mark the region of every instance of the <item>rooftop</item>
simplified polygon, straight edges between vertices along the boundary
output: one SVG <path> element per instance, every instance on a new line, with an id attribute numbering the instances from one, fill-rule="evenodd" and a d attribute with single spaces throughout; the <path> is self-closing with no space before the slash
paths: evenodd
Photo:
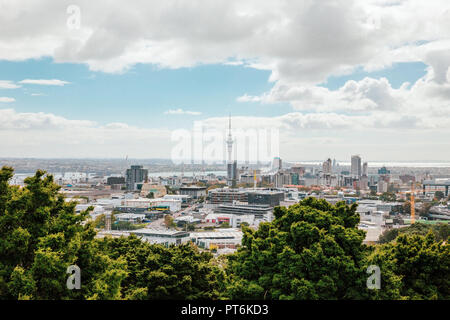
<path id="1" fill-rule="evenodd" d="M 147 236 L 156 235 L 175 236 L 185 235 L 188 236 L 190 234 L 184 231 L 173 230 L 165 229 L 143 228 L 141 229 L 137 229 L 137 230 L 130 231 L 130 233 L 134 233 L 140 235 L 149 235 Z"/>

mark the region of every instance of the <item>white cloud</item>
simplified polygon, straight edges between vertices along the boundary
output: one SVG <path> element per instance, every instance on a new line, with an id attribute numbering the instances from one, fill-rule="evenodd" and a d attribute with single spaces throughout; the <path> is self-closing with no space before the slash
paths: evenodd
<path id="1" fill-rule="evenodd" d="M 339 159 L 346 159 L 351 153 L 362 153 L 366 159 L 377 160 L 406 160 L 405 155 L 418 154 L 414 159 L 427 160 L 446 159 L 450 157 L 448 142 L 450 123 L 437 128 L 422 122 L 420 118 L 412 115 L 399 118 L 384 113 L 378 116 L 362 115 L 352 116 L 333 113 L 312 113 L 293 112 L 277 117 L 250 117 L 246 116 L 232 117 L 233 133 L 248 129 L 266 130 L 273 128 L 280 130 L 280 153 L 283 158 L 291 160 L 308 160 L 325 158 L 332 155 Z M 121 157 L 126 154 L 138 158 L 170 157 L 172 148 L 177 144 L 171 140 L 172 131 L 164 128 L 159 129 L 141 128 L 122 123 L 112 123 L 103 125 L 87 120 L 73 120 L 48 113 L 21 113 L 11 109 L 0 109 L 0 157 L 104 157 Z M 224 136 L 227 131 L 228 117 L 215 117 L 200 121 L 206 133 L 210 130 L 223 130 Z"/>
<path id="2" fill-rule="evenodd" d="M 14 102 L 15 100 L 14 98 L 8 97 L 0 97 L 0 103 L 7 103 Z"/>
<path id="3" fill-rule="evenodd" d="M 71 1 L 59 1 L 57 6 L 51 0 L 27 1 L 4 0 L 0 20 L 9 30 L 0 34 L 0 59 L 17 60 L 50 56 L 61 62 L 87 63 L 91 69 L 109 72 L 123 72 L 137 63 L 151 63 L 164 67 L 175 68 L 203 63 L 247 63 L 252 60 L 251 65 L 259 65 L 273 72 L 271 79 L 315 83 L 323 81 L 331 74 L 347 73 L 359 65 L 369 68 L 382 68 L 398 61 L 424 60 L 441 43 L 447 41 L 450 34 L 449 3 L 445 0 L 436 0 L 426 4 L 419 0 L 403 1 L 394 6 L 390 1 L 362 1 L 346 0 L 324 1 L 270 1 L 256 0 L 242 1 L 218 0 L 213 2 L 207 1 L 136 1 L 126 7 L 106 1 L 95 1 L 81 0 L 76 3 L 81 8 L 81 28 L 77 30 L 68 29 L 66 23 L 69 16 L 65 10 Z M 426 46 L 414 45 L 419 41 L 430 41 Z"/>
<path id="4" fill-rule="evenodd" d="M 182 114 L 191 115 L 201 115 L 202 113 L 200 112 L 184 110 L 180 108 L 176 109 L 172 109 L 164 112 L 164 114 L 173 115 L 184 115 Z"/>
<path id="5" fill-rule="evenodd" d="M 25 84 L 43 85 L 56 86 L 63 86 L 67 84 L 70 84 L 70 82 L 65 81 L 57 79 L 25 79 L 21 81 L 18 83 Z"/>
<path id="6" fill-rule="evenodd" d="M 13 89 L 20 88 L 21 86 L 16 84 L 12 81 L 6 80 L 0 80 L 0 89 Z"/>
<path id="7" fill-rule="evenodd" d="M 170 131 L 166 129 L 154 129 L 133 127 L 122 123 L 114 123 L 102 125 L 86 120 L 73 120 L 48 113 L 20 113 L 12 109 L 0 109 L 0 157 L 72 157 L 76 158 L 85 157 L 121 157 L 126 154 L 132 157 L 140 158 L 145 157 L 170 157 Z"/>
<path id="8" fill-rule="evenodd" d="M 237 98 L 236 100 L 239 102 L 260 102 L 262 99 L 258 96 L 253 96 L 246 94 L 244 94 L 244 95 Z"/>
<path id="9" fill-rule="evenodd" d="M 181 68 L 213 63 L 232 64 L 269 71 L 273 88 L 268 92 L 253 96 L 246 94 L 236 99 L 240 102 L 271 103 L 285 102 L 291 105 L 294 112 L 274 118 L 256 117 L 244 117 L 233 119 L 243 125 L 276 126 L 286 131 L 287 154 L 296 152 L 294 141 L 306 142 L 299 154 L 310 154 L 306 158 L 317 158 L 324 152 L 338 152 L 347 145 L 348 152 L 362 153 L 364 148 L 375 157 L 377 153 L 403 155 L 424 154 L 429 151 L 430 156 L 450 158 L 448 140 L 450 115 L 450 2 L 446 0 L 408 0 L 404 1 L 382 0 L 357 1 L 353 0 L 296 1 L 230 0 L 157 1 L 137 0 L 126 6 L 106 0 L 91 1 L 79 0 L 77 4 L 81 10 L 81 29 L 72 31 L 65 26 L 68 16 L 66 10 L 71 1 L 29 0 L 3 0 L 0 12 L 0 24 L 8 29 L 0 34 L 0 60 L 16 61 L 34 58 L 51 57 L 57 62 L 85 63 L 91 70 L 115 73 L 125 72 L 138 63 L 153 64 L 160 68 Z M 420 62 L 429 66 L 426 76 L 410 87 L 405 85 L 397 89 L 393 88 L 387 79 L 367 79 L 347 82 L 343 87 L 333 91 L 319 86 L 330 76 L 350 74 L 358 68 L 368 71 L 381 70 L 399 62 Z M 113 124 L 102 127 L 93 125 L 89 133 L 119 130 L 135 132 L 124 124 Z M 59 122 L 50 116 L 37 115 L 37 124 L 48 121 L 54 126 Z M 195 111 L 167 110 L 167 114 L 201 114 Z M 208 123 L 225 121 L 220 118 L 210 118 Z M 333 142 L 322 146 L 308 141 Z"/>

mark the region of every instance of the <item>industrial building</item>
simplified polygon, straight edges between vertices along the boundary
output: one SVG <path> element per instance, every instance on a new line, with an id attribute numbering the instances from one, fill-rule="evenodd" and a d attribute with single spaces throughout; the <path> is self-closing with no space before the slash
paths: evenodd
<path id="1" fill-rule="evenodd" d="M 139 190 L 142 185 L 148 178 L 148 171 L 147 169 L 143 169 L 143 165 L 132 165 L 131 168 L 126 170 L 126 180 L 127 190 L 133 191 L 138 190 Z"/>
<path id="2" fill-rule="evenodd" d="M 165 208 L 172 212 L 175 212 L 181 210 L 181 200 L 172 199 L 158 198 L 154 199 L 142 198 L 137 199 L 126 199 L 122 201 L 123 206 L 142 208 L 147 208 L 150 210 L 161 208 Z"/>
<path id="3" fill-rule="evenodd" d="M 449 195 L 450 179 L 436 179 L 434 180 L 424 180 L 422 184 L 423 186 L 423 194 L 431 193 L 433 194 L 437 191 L 442 191 L 447 198 Z"/>
<path id="4" fill-rule="evenodd" d="M 259 220 L 270 221 L 272 220 L 272 214 L 273 208 L 267 205 L 219 205 L 214 211 L 214 213 L 224 214 L 245 215 L 255 215 L 255 220 Z"/>
<path id="5" fill-rule="evenodd" d="M 235 249 L 242 241 L 242 231 L 234 229 L 230 229 L 228 230 L 219 231 L 213 232 L 192 232 L 190 235 L 190 239 L 198 246 L 202 248 L 212 249 L 217 248 L 217 249 L 226 248 L 231 248 Z"/>
<path id="6" fill-rule="evenodd" d="M 196 186 L 188 186 L 186 187 L 180 187 L 179 189 L 180 195 L 187 195 L 194 199 L 197 199 L 201 197 L 206 197 L 207 192 L 206 191 L 206 187 Z"/>
<path id="7" fill-rule="evenodd" d="M 248 198 L 247 191 L 244 189 L 216 188 L 208 192 L 211 204 L 230 204 L 236 202 L 247 202 Z"/>
<path id="8" fill-rule="evenodd" d="M 146 216 L 145 214 L 124 213 L 123 213 L 119 214 L 115 214 L 114 217 L 117 220 L 115 221 L 129 222 L 133 224 L 135 224 L 142 223 Z"/>
<path id="9" fill-rule="evenodd" d="M 280 202 L 284 200 L 284 192 L 280 191 L 264 190 L 254 190 L 256 191 L 251 191 L 247 192 L 248 204 L 255 205 L 268 205 L 272 207 L 279 206 Z"/>
<path id="10" fill-rule="evenodd" d="M 187 242 L 190 240 L 189 233 L 184 231 L 170 230 L 164 230 L 147 228 L 137 229 L 139 230 L 129 231 L 129 232 L 153 244 L 162 244 L 166 246 L 172 245 L 179 245 Z"/>

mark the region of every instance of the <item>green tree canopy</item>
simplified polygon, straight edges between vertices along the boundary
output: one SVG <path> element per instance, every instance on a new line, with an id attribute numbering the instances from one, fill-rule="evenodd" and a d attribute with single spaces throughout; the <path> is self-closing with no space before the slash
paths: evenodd
<path id="1" fill-rule="evenodd" d="M 257 232 L 245 227 L 242 246 L 235 255 L 230 256 L 227 271 L 231 279 L 228 288 L 229 298 L 248 299 L 357 299 L 367 295 L 365 269 L 363 265 L 364 249 L 362 243 L 366 232 L 357 229 L 359 218 L 355 205 L 348 206 L 342 201 L 333 206 L 324 200 L 308 198 L 288 208 L 276 207 L 274 211 L 275 219 L 272 223 L 261 223 Z"/>
<path id="2" fill-rule="evenodd" d="M 434 198 L 439 201 L 445 198 L 445 196 L 444 192 L 440 191 L 436 191 L 434 195 Z"/>
<path id="3" fill-rule="evenodd" d="M 380 201 L 381 200 L 385 202 L 391 202 L 396 201 L 396 197 L 395 193 L 391 192 L 387 192 L 383 193 L 380 197 Z"/>
<path id="4" fill-rule="evenodd" d="M 379 243 L 387 243 L 392 241 L 396 239 L 400 234 L 413 235 L 417 235 L 426 236 L 430 231 L 434 234 L 436 241 L 447 241 L 450 234 L 450 228 L 449 224 L 445 223 L 441 223 L 433 225 L 424 223 L 419 223 L 417 222 L 412 225 L 402 228 L 388 229 L 380 236 Z"/>
<path id="5" fill-rule="evenodd" d="M 449 246 L 440 241 L 436 241 L 434 235 L 430 232 L 427 236 L 411 235 L 402 234 L 395 241 L 375 247 L 374 251 L 368 258 L 368 263 L 378 265 L 381 270 L 381 289 L 373 292 L 374 297 L 380 299 L 450 299 L 450 255 Z"/>
<path id="6" fill-rule="evenodd" d="M 25 179 L 25 187 L 12 186 L 8 184 L 13 174 L 13 168 L 3 167 L 0 171 L 0 295 L 1 299 L 91 299 L 102 298 L 120 299 L 120 283 L 126 274 L 126 266 L 121 258 L 113 259 L 98 252 L 94 241 L 95 231 L 92 223 L 84 223 L 88 212 L 75 214 L 75 202 L 66 202 L 59 192 L 59 186 L 54 183 L 52 175 L 45 175 L 45 172 L 38 170 L 34 176 Z M 66 286 L 67 275 L 66 270 L 69 265 L 78 265 L 82 271 L 82 281 L 81 290 L 68 290 Z"/>
<path id="7" fill-rule="evenodd" d="M 123 291 L 123 296 L 129 299 L 215 299 L 219 297 L 219 280 L 223 278 L 223 274 L 218 268 L 210 263 L 212 256 L 206 252 L 201 253 L 195 246 L 188 244 L 177 246 L 172 246 L 167 248 L 162 245 L 152 245 L 132 235 L 128 237 L 114 238 L 106 238 L 98 241 L 102 252 L 107 254 L 112 259 L 124 258 L 127 265 L 128 274 L 122 283 Z"/>

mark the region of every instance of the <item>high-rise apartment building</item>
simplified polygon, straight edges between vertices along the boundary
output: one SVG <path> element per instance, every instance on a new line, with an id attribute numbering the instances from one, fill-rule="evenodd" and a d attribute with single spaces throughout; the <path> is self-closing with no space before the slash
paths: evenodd
<path id="1" fill-rule="evenodd" d="M 322 170 L 324 174 L 331 174 L 332 172 L 332 161 L 330 158 L 328 159 L 324 162 L 323 162 L 322 166 Z"/>
<path id="2" fill-rule="evenodd" d="M 127 190 L 133 191 L 139 189 L 137 185 L 137 184 L 145 182 L 148 178 L 148 171 L 147 169 L 143 169 L 143 165 L 132 165 L 131 168 L 126 170 L 126 180 Z"/>
<path id="3" fill-rule="evenodd" d="M 351 158 L 351 172 L 350 172 L 353 177 L 360 177 L 362 173 L 361 162 L 361 157 L 358 155 L 353 155 Z"/>
<path id="4" fill-rule="evenodd" d="M 274 170 L 277 171 L 281 170 L 282 168 L 282 161 L 280 157 L 276 157 L 273 159 L 273 163 L 272 165 Z"/>
<path id="5" fill-rule="evenodd" d="M 238 172 L 237 165 L 237 161 L 234 161 L 227 164 L 227 179 L 228 185 L 232 187 L 236 187 L 237 177 L 237 170 Z"/>
<path id="6" fill-rule="evenodd" d="M 368 163 L 366 162 L 363 163 L 362 172 L 362 176 L 366 176 L 367 178 L 368 174 Z"/>

